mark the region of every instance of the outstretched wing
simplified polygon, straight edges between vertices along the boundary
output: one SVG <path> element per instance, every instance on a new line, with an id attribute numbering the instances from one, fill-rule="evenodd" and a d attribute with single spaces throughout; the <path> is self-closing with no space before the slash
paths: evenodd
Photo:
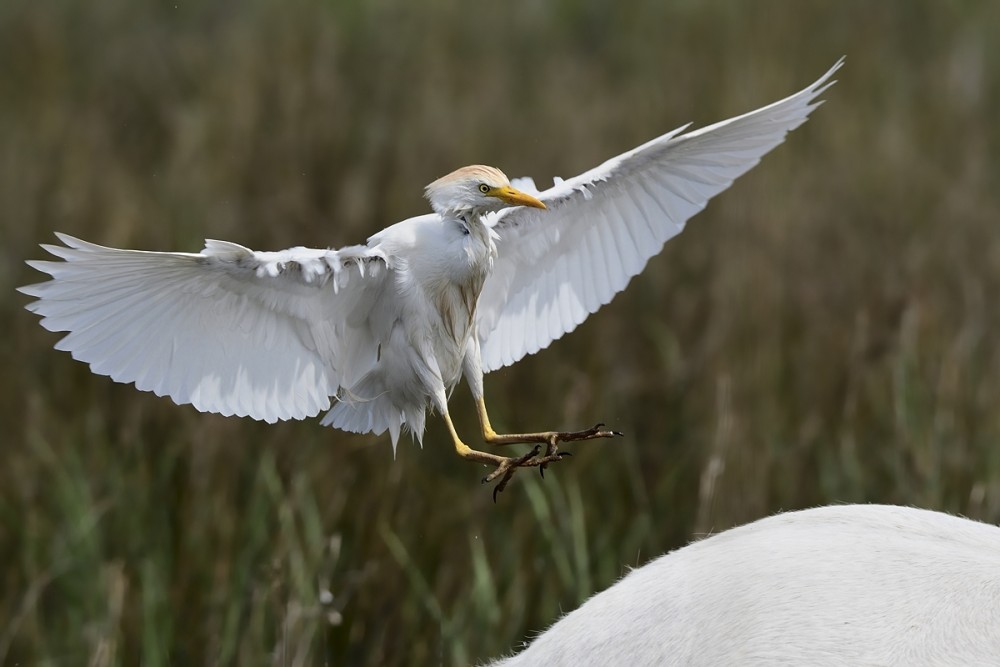
<path id="1" fill-rule="evenodd" d="M 670 132 L 572 179 L 560 182 L 538 195 L 549 210 L 519 207 L 500 211 L 495 220 L 498 256 L 478 302 L 477 323 L 485 372 L 514 363 L 527 354 L 533 354 L 571 330 L 625 288 L 631 278 L 641 272 L 648 260 L 660 251 L 665 242 L 682 231 L 687 220 L 784 140 L 787 133 L 799 126 L 820 103 L 816 99 L 832 82 L 830 78 L 843 62 L 842 58 L 820 79 L 797 94 L 747 114 L 681 135 L 686 126 Z"/>
<path id="2" fill-rule="evenodd" d="M 367 300 L 376 298 L 388 269 L 386 259 L 379 250 L 359 245 L 338 250 L 295 248 L 279 252 L 255 252 L 237 244 L 209 240 L 201 254 L 152 252 L 107 248 L 58 233 L 65 246 L 42 245 L 49 252 L 65 261 L 30 261 L 31 266 L 52 276 L 51 281 L 20 288 L 22 292 L 38 299 L 26 307 L 43 317 L 41 324 L 50 331 L 70 332 L 55 346 L 89 365 L 95 372 L 208 412 L 251 417 L 269 422 L 308 417 L 330 407 L 330 398 L 345 381 L 350 383 L 364 357 L 376 358 L 375 339 L 364 331 L 364 318 L 352 318 L 352 312 Z"/>

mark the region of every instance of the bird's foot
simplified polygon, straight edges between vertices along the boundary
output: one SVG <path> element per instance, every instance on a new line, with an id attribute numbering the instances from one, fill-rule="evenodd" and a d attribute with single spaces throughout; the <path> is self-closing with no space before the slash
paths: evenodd
<path id="1" fill-rule="evenodd" d="M 487 439 L 494 444 L 537 443 L 534 448 L 523 456 L 504 458 L 498 463 L 497 468 L 483 479 L 484 484 L 500 479 L 493 492 L 494 503 L 498 494 L 504 490 L 518 468 L 525 467 L 537 467 L 542 478 L 548 465 L 571 455 L 569 452 L 558 452 L 558 445 L 562 442 L 571 442 L 603 438 L 609 438 L 623 436 L 621 432 L 606 429 L 604 423 L 598 423 L 592 428 L 580 431 L 562 432 L 555 431 L 523 434 L 501 435 L 493 434 Z M 542 455 L 542 444 L 546 446 Z"/>
<path id="2" fill-rule="evenodd" d="M 544 478 L 544 471 L 548 464 L 572 455 L 568 452 L 559 452 L 556 439 L 552 438 L 547 444 L 545 454 L 541 454 L 541 445 L 535 445 L 532 450 L 521 456 L 505 458 L 498 465 L 496 469 L 482 480 L 484 484 L 500 479 L 493 491 L 493 499 L 495 503 L 497 495 L 504 490 L 518 468 L 523 467 L 538 467 L 540 473 Z"/>
<path id="3" fill-rule="evenodd" d="M 513 434 L 499 434 L 490 432 L 485 435 L 486 442 L 496 445 L 503 445 L 523 443 L 533 443 L 546 444 L 564 442 L 570 442 L 622 436 L 621 432 L 606 429 L 604 423 L 598 423 L 592 428 L 580 431 L 562 432 L 553 431 Z"/>
<path id="4" fill-rule="evenodd" d="M 592 428 L 580 431 L 572 432 L 555 432 L 550 435 L 550 441 L 553 437 L 556 442 L 569 442 L 603 438 L 610 438 L 623 436 L 622 432 L 606 429 L 604 423 L 598 423 Z"/>

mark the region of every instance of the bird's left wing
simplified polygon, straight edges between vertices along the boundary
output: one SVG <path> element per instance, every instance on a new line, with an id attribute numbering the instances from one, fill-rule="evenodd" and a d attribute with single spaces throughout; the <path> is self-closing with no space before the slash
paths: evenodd
<path id="1" fill-rule="evenodd" d="M 89 364 L 94 372 L 194 407 L 203 411 L 251 417 L 269 422 L 313 416 L 331 405 L 329 397 L 361 370 L 364 358 L 376 356 L 377 340 L 364 330 L 366 303 L 373 300 L 388 270 L 387 259 L 378 249 L 358 245 L 337 250 L 298 248 L 277 252 L 256 252 L 234 243 L 209 240 L 201 253 L 150 252 L 109 248 L 57 233 L 64 245 L 42 246 L 62 261 L 33 261 L 28 264 L 53 278 L 47 282 L 20 288 L 22 292 L 38 299 L 26 307 L 43 317 L 41 324 L 51 331 L 69 332 L 56 347 Z"/>
<path id="2" fill-rule="evenodd" d="M 543 349 L 611 300 L 673 236 L 681 232 L 687 220 L 784 140 L 787 133 L 799 126 L 820 103 L 815 99 L 833 82 L 829 79 L 842 64 L 842 58 L 821 78 L 801 92 L 749 113 L 681 135 L 686 125 L 538 194 L 549 210 L 519 207 L 498 212 L 493 227 L 499 236 L 494 271 L 486 281 L 478 303 L 477 321 L 484 371 L 495 370 Z"/>

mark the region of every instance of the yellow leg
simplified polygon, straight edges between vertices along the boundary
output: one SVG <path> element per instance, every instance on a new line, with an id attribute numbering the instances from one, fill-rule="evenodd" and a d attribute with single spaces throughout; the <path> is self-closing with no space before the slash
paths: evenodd
<path id="1" fill-rule="evenodd" d="M 443 417 L 453 441 L 456 451 L 462 458 L 486 464 L 501 465 L 507 458 L 472 449 L 461 440 L 447 411 L 444 411 Z"/>
<path id="2" fill-rule="evenodd" d="M 541 443 L 549 446 L 548 454 L 553 454 L 557 442 L 565 442 L 615 437 L 622 433 L 605 429 L 603 424 L 598 424 L 592 428 L 583 431 L 569 432 L 563 432 L 551 431 L 515 434 L 497 434 L 490 424 L 484 398 L 478 398 L 477 403 L 477 410 L 482 430 L 483 439 L 489 444 L 500 445 L 523 443 Z"/>
<path id="3" fill-rule="evenodd" d="M 500 478 L 499 482 L 493 492 L 494 503 L 498 493 L 504 489 L 518 467 L 538 467 L 542 470 L 549 463 L 560 459 L 562 455 L 556 454 L 554 443 L 545 455 L 540 456 L 541 449 L 540 445 L 536 445 L 530 452 L 518 457 L 504 457 L 493 454 L 472 449 L 461 440 L 446 409 L 443 416 L 458 455 L 467 460 L 490 465 L 495 465 L 496 469 L 486 476 L 481 482 L 488 483 Z"/>

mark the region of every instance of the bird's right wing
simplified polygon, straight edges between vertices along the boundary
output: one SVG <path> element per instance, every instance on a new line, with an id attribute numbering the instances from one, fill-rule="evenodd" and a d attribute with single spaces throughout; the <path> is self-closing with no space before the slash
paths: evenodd
<path id="1" fill-rule="evenodd" d="M 670 239 L 683 229 L 687 220 L 784 140 L 787 133 L 802 124 L 819 103 L 815 99 L 832 83 L 830 78 L 841 65 L 842 59 L 821 78 L 801 92 L 754 111 L 685 134 L 682 127 L 612 159 L 591 170 L 537 194 L 548 209 L 514 207 L 498 212 L 493 228 L 499 237 L 494 269 L 484 285 L 477 307 L 477 323 L 484 371 L 496 370 L 546 347 L 612 299 Z"/>
<path id="2" fill-rule="evenodd" d="M 49 330 L 70 332 L 55 346 L 89 365 L 95 372 L 208 412 L 245 416 L 269 422 L 312 416 L 330 407 L 330 398 L 342 384 L 352 382 L 377 355 L 377 341 L 365 330 L 364 303 L 377 297 L 389 268 L 387 258 L 378 250 L 359 245 L 338 250 L 295 248 L 279 252 L 255 252 L 235 243 L 209 240 L 201 254 L 152 252 L 107 248 L 58 233 L 65 246 L 42 245 L 49 252 L 65 261 L 31 261 L 31 266 L 53 277 L 50 281 L 20 288 L 22 292 L 38 299 L 26 307 L 43 317 L 41 324 Z"/>

